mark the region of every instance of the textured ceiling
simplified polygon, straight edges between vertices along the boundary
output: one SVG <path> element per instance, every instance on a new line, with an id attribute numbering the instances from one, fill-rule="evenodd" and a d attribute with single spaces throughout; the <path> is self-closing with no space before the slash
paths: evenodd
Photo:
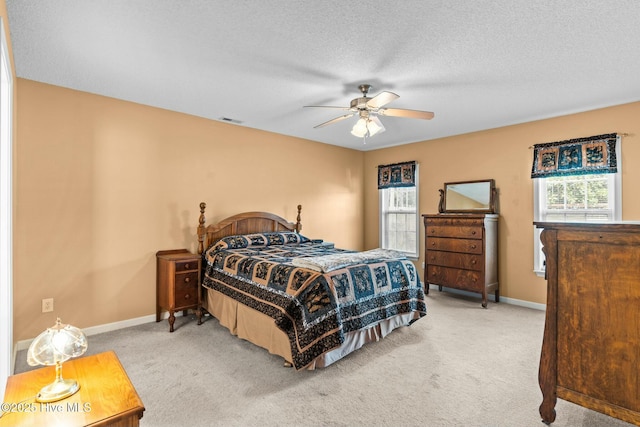
<path id="1" fill-rule="evenodd" d="M 640 1 L 550 0 L 487 0 L 465 1 L 437 0 L 370 1 L 234 0 L 54 0 L 40 1 L 6 0 L 15 62 L 18 77 L 212 119 L 228 118 L 239 121 L 239 125 L 361 150 L 369 150 L 487 129 L 640 100 Z M 372 84 L 371 96 L 387 89 L 401 96 L 387 107 L 433 111 L 436 117 L 430 121 L 381 116 L 387 131 L 368 139 L 366 144 L 349 133 L 356 117 L 317 130 L 312 127 L 342 114 L 330 109 L 304 109 L 304 105 L 348 106 L 351 99 L 359 96 L 358 84 Z"/>

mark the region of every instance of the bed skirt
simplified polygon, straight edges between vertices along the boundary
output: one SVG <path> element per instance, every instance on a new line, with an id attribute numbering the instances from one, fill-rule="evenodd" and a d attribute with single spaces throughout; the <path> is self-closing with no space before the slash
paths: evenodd
<path id="1" fill-rule="evenodd" d="M 241 303 L 215 290 L 205 288 L 205 294 L 203 300 L 203 307 L 233 334 L 283 358 L 287 362 L 292 363 L 292 359 L 290 343 L 286 334 L 276 326 L 272 318 Z M 380 340 L 396 328 L 407 325 L 420 317 L 420 312 L 413 312 L 396 315 L 382 321 L 367 329 L 345 333 L 345 341 L 342 345 L 319 356 L 304 368 L 311 370 L 326 367 L 368 343 Z"/>

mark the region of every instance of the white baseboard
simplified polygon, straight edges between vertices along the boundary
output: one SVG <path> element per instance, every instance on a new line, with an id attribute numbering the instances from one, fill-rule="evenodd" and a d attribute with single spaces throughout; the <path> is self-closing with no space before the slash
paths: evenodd
<path id="1" fill-rule="evenodd" d="M 156 318 L 155 314 L 136 318 L 100 325 L 84 328 L 82 329 L 85 335 L 89 336 L 112 331 L 129 327 L 152 322 L 155 322 Z M 19 341 L 14 347 L 14 361 L 17 351 L 28 349 L 31 343 L 35 337 L 31 339 Z M 164 320 L 168 318 L 170 313 L 164 311 L 162 318 Z"/>
<path id="2" fill-rule="evenodd" d="M 508 304 L 515 305 L 538 310 L 545 311 L 546 309 L 546 304 L 542 304 L 513 298 L 505 297 L 501 295 L 500 297 L 500 301 Z M 446 290 L 448 292 L 468 296 L 478 297 L 479 293 L 469 292 L 467 291 L 444 287 L 443 290 Z M 438 285 L 429 285 L 429 290 L 438 290 Z M 495 302 L 495 295 L 489 293 L 489 300 Z"/>
<path id="3" fill-rule="evenodd" d="M 505 303 L 524 307 L 538 310 L 542 311 L 546 311 L 546 304 L 536 303 L 528 301 L 511 298 L 505 297 L 500 296 L 500 302 L 505 302 Z"/>
<path id="4" fill-rule="evenodd" d="M 91 327 L 82 329 L 85 335 L 89 336 L 147 323 L 153 322 L 157 319 L 155 315 L 148 315 L 140 317 Z M 500 296 L 500 301 L 505 303 L 544 311 L 547 305 L 511 298 Z M 17 342 L 14 347 L 13 358 L 12 360 L 15 361 L 17 352 L 28 348 L 34 338 Z M 456 293 L 463 295 L 477 297 L 478 293 L 471 292 L 449 288 L 445 288 L 447 292 Z M 169 316 L 169 312 L 163 312 L 162 320 L 166 320 Z M 438 285 L 430 285 L 430 290 L 438 290 Z M 495 302 L 495 296 L 490 294 L 489 299 Z"/>

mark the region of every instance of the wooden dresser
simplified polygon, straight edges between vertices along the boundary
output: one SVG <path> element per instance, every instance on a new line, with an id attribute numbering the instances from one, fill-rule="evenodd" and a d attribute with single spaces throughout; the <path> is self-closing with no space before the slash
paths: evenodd
<path id="1" fill-rule="evenodd" d="M 640 426 L 640 223 L 614 223 L 604 224 L 535 222 L 537 228 L 542 228 L 541 239 L 546 259 L 547 293 L 546 319 L 539 371 L 539 383 L 544 398 L 539 408 L 543 422 L 548 424 L 556 420 L 555 405 L 558 397 L 582 406 Z"/>
<path id="2" fill-rule="evenodd" d="M 480 293 L 482 297 L 482 306 L 486 308 L 489 293 L 495 293 L 495 301 L 499 303 L 498 268 L 498 214 L 468 214 L 443 213 L 423 215 L 425 228 L 425 265 L 424 270 L 425 292 L 429 292 L 429 284 L 438 285 L 440 290 L 445 287 Z"/>

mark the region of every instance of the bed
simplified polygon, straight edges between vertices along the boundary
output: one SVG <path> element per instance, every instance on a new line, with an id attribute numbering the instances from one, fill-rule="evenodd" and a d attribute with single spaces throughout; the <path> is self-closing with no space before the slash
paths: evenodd
<path id="1" fill-rule="evenodd" d="M 340 249 L 320 239 L 311 239 L 301 234 L 301 205 L 297 206 L 297 218 L 295 224 L 269 212 L 247 212 L 231 216 L 215 224 L 205 226 L 205 203 L 201 203 L 198 230 L 198 251 L 203 256 L 203 265 L 200 313 L 208 312 L 232 333 L 281 357 L 297 370 L 323 368 L 335 362 L 366 344 L 383 338 L 396 328 L 409 325 L 426 315 L 424 291 L 413 263 L 397 252 L 378 249 L 370 251 L 357 252 Z"/>

